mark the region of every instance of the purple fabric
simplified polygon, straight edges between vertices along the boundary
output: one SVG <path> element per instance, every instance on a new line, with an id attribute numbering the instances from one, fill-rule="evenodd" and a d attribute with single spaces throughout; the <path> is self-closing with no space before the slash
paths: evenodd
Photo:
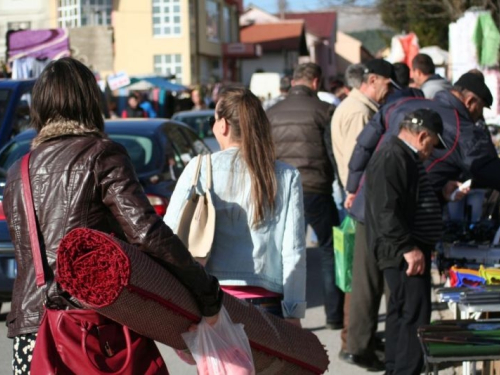
<path id="1" fill-rule="evenodd" d="M 69 36 L 67 29 L 42 29 L 38 30 L 22 30 L 8 33 L 8 59 L 12 60 L 24 57 L 28 57 L 56 59 L 70 55 Z"/>

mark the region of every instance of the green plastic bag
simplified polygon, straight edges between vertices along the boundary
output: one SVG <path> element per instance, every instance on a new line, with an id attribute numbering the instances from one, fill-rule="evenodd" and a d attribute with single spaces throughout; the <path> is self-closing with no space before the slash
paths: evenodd
<path id="1" fill-rule="evenodd" d="M 347 215 L 339 227 L 333 227 L 334 248 L 335 262 L 335 274 L 337 286 L 344 292 L 351 292 L 352 272 L 354 247 L 355 229 L 355 220 L 348 216 Z"/>

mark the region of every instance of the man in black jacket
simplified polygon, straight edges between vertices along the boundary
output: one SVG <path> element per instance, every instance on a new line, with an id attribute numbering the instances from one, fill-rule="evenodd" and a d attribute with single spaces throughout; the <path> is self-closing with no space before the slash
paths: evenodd
<path id="1" fill-rule="evenodd" d="M 334 178 L 333 165 L 327 151 L 332 149 L 330 131 L 330 121 L 335 107 L 318 99 L 317 93 L 321 80 L 321 68 L 317 65 L 312 63 L 300 64 L 295 70 L 292 82 L 292 86 L 286 98 L 270 108 L 267 112 L 268 117 L 271 123 L 277 158 L 297 168 L 301 175 L 304 194 L 304 202 L 305 222 L 312 227 L 318 238 L 318 245 L 322 254 L 322 270 L 327 328 L 334 329 L 342 329 L 344 294 L 335 284 L 332 226 L 338 225 L 338 214 L 332 196 L 332 185 Z"/>
<path id="2" fill-rule="evenodd" d="M 442 228 L 442 217 L 441 206 L 435 191 L 430 182 L 422 161 L 428 159 L 435 147 L 445 149 L 443 138 L 443 124 L 439 114 L 432 110 L 420 109 L 406 115 L 401 123 L 398 137 L 392 136 L 371 159 L 366 171 L 366 188 L 365 192 L 370 199 L 366 199 L 366 228 L 368 248 L 374 251 L 378 267 L 382 270 L 390 291 L 390 296 L 386 318 L 386 372 L 392 375 L 420 375 L 423 363 L 423 357 L 417 335 L 417 329 L 420 325 L 429 324 L 431 311 L 431 283 L 430 276 L 431 256 L 435 243 L 440 239 Z M 449 196 L 456 185 L 452 182 L 443 191 L 443 195 Z"/>

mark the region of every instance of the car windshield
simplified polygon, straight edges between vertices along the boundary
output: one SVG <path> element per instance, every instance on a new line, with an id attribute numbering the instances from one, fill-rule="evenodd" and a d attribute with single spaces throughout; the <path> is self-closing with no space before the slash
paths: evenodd
<path id="1" fill-rule="evenodd" d="M 0 124 L 2 120 L 6 111 L 10 94 L 10 90 L 4 89 L 0 89 Z"/>
<path id="2" fill-rule="evenodd" d="M 174 120 L 180 121 L 186 124 L 195 131 L 197 135 L 201 138 L 213 137 L 213 133 L 210 124 L 210 119 L 214 114 L 204 114 L 194 115 L 190 114 L 188 115 L 184 115 L 174 116 Z"/>
<path id="3" fill-rule="evenodd" d="M 7 147 L 0 155 L 0 177 L 5 179 L 7 171 L 12 165 L 15 161 L 19 159 L 27 153 L 29 152 L 30 147 L 31 143 L 31 139 L 26 139 L 18 142 L 14 142 Z"/>
<path id="4" fill-rule="evenodd" d="M 151 139 L 143 136 L 124 134 L 109 134 L 109 137 L 116 142 L 124 146 L 128 153 L 131 159 L 135 169 L 138 174 L 148 171 L 153 163 L 154 145 Z"/>
<path id="5" fill-rule="evenodd" d="M 153 162 L 154 145 L 152 140 L 146 137 L 134 135 L 122 134 L 110 134 L 109 137 L 113 140 L 123 145 L 126 149 L 130 156 L 135 169 L 138 174 L 148 171 Z M 0 155 L 0 178 L 5 178 L 7 171 L 14 163 L 17 160 L 30 151 L 31 139 L 27 139 L 11 143 Z"/>

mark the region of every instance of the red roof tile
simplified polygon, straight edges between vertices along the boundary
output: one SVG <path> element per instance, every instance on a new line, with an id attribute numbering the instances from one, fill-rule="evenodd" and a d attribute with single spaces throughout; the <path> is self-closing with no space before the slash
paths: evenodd
<path id="1" fill-rule="evenodd" d="M 310 12 L 308 13 L 285 13 L 285 19 L 290 20 L 296 20 L 300 19 L 305 21 L 306 27 L 306 31 L 311 33 L 321 38 L 330 38 L 335 25 L 336 19 L 336 12 Z"/>
<path id="2" fill-rule="evenodd" d="M 287 21 L 277 23 L 255 24 L 240 29 L 240 41 L 243 43 L 260 43 L 293 38 L 300 38 L 304 27 L 304 22 L 299 20 Z"/>

